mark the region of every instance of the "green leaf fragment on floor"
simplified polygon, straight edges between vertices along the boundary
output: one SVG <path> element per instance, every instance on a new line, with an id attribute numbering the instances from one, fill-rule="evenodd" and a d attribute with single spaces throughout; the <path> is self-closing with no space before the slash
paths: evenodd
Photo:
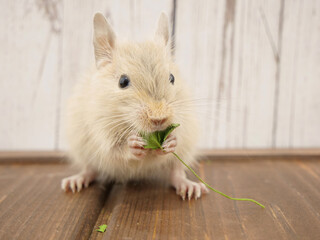
<path id="1" fill-rule="evenodd" d="M 102 225 L 100 225 L 98 230 L 97 228 L 96 231 L 104 233 L 106 231 L 107 225 L 105 224 Z"/>
<path id="2" fill-rule="evenodd" d="M 176 128 L 180 126 L 180 124 L 171 124 L 169 127 L 162 131 L 158 131 L 148 134 L 141 134 L 141 136 L 145 139 L 147 143 L 148 144 L 143 147 L 146 149 L 162 149 L 163 151 L 162 145 L 163 143 L 171 132 Z M 193 169 L 182 160 L 177 154 L 173 152 L 172 154 L 184 165 L 197 177 L 199 181 L 206 185 L 209 189 L 227 198 L 232 200 L 243 201 L 249 201 L 254 203 L 258 205 L 263 208 L 265 208 L 265 206 L 255 200 L 246 198 L 234 198 L 227 195 L 213 188 L 198 176 Z"/>

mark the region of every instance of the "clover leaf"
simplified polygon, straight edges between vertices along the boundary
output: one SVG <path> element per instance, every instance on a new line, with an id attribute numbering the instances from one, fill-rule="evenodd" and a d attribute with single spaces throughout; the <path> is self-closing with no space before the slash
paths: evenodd
<path id="1" fill-rule="evenodd" d="M 96 231 L 101 232 L 102 232 L 102 233 L 106 231 L 107 225 L 106 224 L 100 225 L 98 230 L 97 228 Z"/>
<path id="2" fill-rule="evenodd" d="M 158 131 L 151 133 L 143 135 L 142 133 L 142 137 L 146 140 L 147 143 L 148 144 L 143 147 L 146 149 L 161 149 L 161 147 L 163 143 L 167 138 L 172 131 L 179 126 L 181 125 L 179 124 L 172 124 L 164 130 L 162 131 Z"/>

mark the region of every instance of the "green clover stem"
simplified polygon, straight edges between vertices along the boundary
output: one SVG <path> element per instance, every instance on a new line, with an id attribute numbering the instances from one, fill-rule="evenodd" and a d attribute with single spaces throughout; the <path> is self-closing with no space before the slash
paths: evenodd
<path id="1" fill-rule="evenodd" d="M 141 134 L 142 137 L 146 140 L 147 144 L 144 148 L 149 149 L 160 149 L 165 152 L 165 151 L 162 146 L 162 145 L 171 132 L 181 124 L 171 124 L 168 128 L 162 131 L 157 131 L 150 134 Z M 265 208 L 265 206 L 256 201 L 252 199 L 244 198 L 234 198 L 227 195 L 213 188 L 198 176 L 193 169 L 184 162 L 176 153 L 172 152 L 172 153 L 176 158 L 180 160 L 180 162 L 188 168 L 203 184 L 213 191 L 227 198 L 232 200 L 243 201 L 249 201 L 254 203 L 262 207 L 263 208 Z"/>
<path id="2" fill-rule="evenodd" d="M 265 206 L 255 200 L 246 198 L 234 198 L 227 195 L 213 188 L 208 184 L 199 176 L 197 175 L 195 171 L 182 160 L 177 154 L 173 152 L 172 154 L 178 159 L 182 162 L 181 163 L 185 165 L 198 179 L 200 181 L 206 186 L 213 191 L 227 198 L 232 200 L 243 201 L 249 201 L 254 203 L 262 207 L 263 208 L 265 208 Z M 161 148 L 162 150 L 162 147 Z"/>

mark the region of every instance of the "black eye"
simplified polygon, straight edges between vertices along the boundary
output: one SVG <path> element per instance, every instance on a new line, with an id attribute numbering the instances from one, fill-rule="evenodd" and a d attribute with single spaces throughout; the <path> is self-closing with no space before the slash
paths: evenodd
<path id="1" fill-rule="evenodd" d="M 173 74 L 170 74 L 169 79 L 170 82 L 173 86 L 175 79 L 174 77 Z"/>
<path id="2" fill-rule="evenodd" d="M 128 87 L 128 86 L 130 82 L 130 81 L 129 77 L 125 75 L 121 75 L 119 82 L 119 86 L 120 88 L 124 88 Z"/>

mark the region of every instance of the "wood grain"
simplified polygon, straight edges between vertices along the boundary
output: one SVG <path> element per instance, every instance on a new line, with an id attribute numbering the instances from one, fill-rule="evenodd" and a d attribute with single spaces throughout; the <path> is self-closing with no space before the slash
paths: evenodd
<path id="1" fill-rule="evenodd" d="M 254 158 L 257 160 L 262 158 L 275 159 L 283 158 L 284 159 L 296 159 L 297 157 L 301 158 L 320 157 L 320 148 L 286 149 L 282 149 L 217 149 L 198 149 L 198 157 L 203 160 L 207 159 L 214 160 L 214 159 L 218 160 L 229 158 L 234 158 L 241 159 L 249 157 L 250 158 Z M 67 152 L 61 151 L 0 151 L 0 164 L 20 163 L 19 164 L 23 163 L 27 164 L 32 163 L 62 163 L 67 161 L 68 156 Z"/>
<path id="2" fill-rule="evenodd" d="M 201 124 L 205 136 L 200 144 L 206 148 L 215 147 L 226 147 L 230 148 L 247 147 L 255 148 L 272 147 L 272 134 L 275 83 L 276 63 L 273 52 L 261 21 L 259 11 L 264 11 L 264 15 L 271 21 L 270 31 L 274 34 L 274 25 L 277 26 L 279 21 L 277 15 L 279 7 L 279 1 L 264 3 L 265 1 L 242 2 L 238 1 L 184 1 L 178 3 L 177 16 L 176 55 L 177 61 L 182 68 L 183 73 L 189 84 L 195 88 L 196 98 L 204 99 L 205 106 L 200 110 Z M 185 49 L 189 49 L 187 58 Z"/>
<path id="3" fill-rule="evenodd" d="M 175 0 L 156 1 L 140 0 L 109 0 L 103 1 L 67 0 L 44 0 L 22 1 L 1 1 L 3 12 L 0 16 L 1 43 L 0 70 L 0 150 L 64 150 L 68 147 L 65 141 L 64 126 L 66 111 L 65 106 L 74 86 L 94 63 L 92 44 L 92 19 L 95 12 L 100 11 L 109 19 L 120 39 L 139 40 L 152 38 L 157 18 L 162 11 L 169 15 L 176 48 L 175 57 L 184 78 L 193 91 L 196 99 L 197 112 L 203 131 L 202 140 L 198 145 L 204 148 L 284 148 L 320 147 L 320 99 L 318 95 L 320 72 L 319 67 L 320 57 L 320 1 L 315 0 L 299 1 L 290 0 L 250 1 L 219 0 L 215 1 Z"/>
<path id="4" fill-rule="evenodd" d="M 176 29 L 176 58 L 188 83 L 193 88 L 196 98 L 202 99 L 198 110 L 200 118 L 204 136 L 200 145 L 206 148 L 236 148 L 240 147 L 255 148 L 316 146 L 320 142 L 314 138 L 319 135 L 319 127 L 314 125 L 319 119 L 319 101 L 314 96 L 310 86 L 315 86 L 320 72 L 309 68 L 319 60 L 315 49 L 319 49 L 319 31 L 315 29 L 319 22 L 319 1 L 296 2 L 292 1 L 194 1 L 190 0 L 177 2 Z M 311 34 L 306 32 L 314 28 Z M 317 131 L 312 133 L 310 129 Z"/>
<path id="5" fill-rule="evenodd" d="M 274 161 L 266 160 L 258 162 L 245 158 L 241 161 L 210 161 L 202 162 L 197 171 L 209 183 L 216 188 L 231 196 L 253 198 L 265 204 L 267 208 L 263 209 L 252 203 L 246 202 L 236 202 L 222 197 L 212 192 L 208 195 L 199 200 L 183 201 L 178 198 L 173 190 L 162 184 L 138 183 L 124 186 L 118 185 L 114 186 L 102 210 L 95 227 L 101 224 L 108 224 L 107 231 L 103 234 L 93 232 L 90 239 L 316 239 L 320 237 L 320 220 L 319 216 L 320 210 L 318 186 L 320 175 L 312 169 L 320 170 L 319 160 L 302 161 L 297 159 L 292 163 L 285 161 Z"/>
<path id="6" fill-rule="evenodd" d="M 10 165 L 0 165 L 0 174 L 1 178 L 0 185 L 0 239 L 87 239 L 90 235 L 95 222 L 99 214 L 107 192 L 95 185 L 86 190 L 80 194 L 64 193 L 60 188 L 61 179 L 74 173 L 70 168 L 62 164 L 54 164 L 40 165 L 34 164 L 28 165 Z"/>
<path id="7" fill-rule="evenodd" d="M 275 239 L 320 239 L 320 192 L 318 187 L 320 178 L 320 157 L 311 156 L 303 159 L 298 156 L 289 162 L 285 159 L 276 161 L 266 158 L 256 162 L 253 158 L 244 157 L 236 160 L 218 159 L 202 161 L 196 170 L 202 178 L 215 188 L 231 196 L 252 198 L 264 204 L 267 208 L 263 209 L 250 202 L 238 202 L 230 200 L 212 192 L 198 200 L 182 201 L 165 182 L 132 182 L 125 185 L 119 184 L 100 186 L 96 184 L 80 193 L 63 193 L 60 189 L 61 178 L 76 173 L 64 164 L 0 164 L 0 239 L 193 239 L 250 239 L 254 240 Z M 106 232 L 102 233 L 95 231 L 102 224 L 108 224 Z"/>
<path id="8" fill-rule="evenodd" d="M 320 35 L 318 31 L 308 31 L 317 25 L 319 30 L 320 16 L 320 1 L 315 1 L 301 2 L 285 1 L 283 33 L 283 42 L 281 62 L 281 70 L 279 90 L 279 115 L 277 121 L 279 126 L 276 145 L 280 147 L 292 146 L 293 147 L 314 146 L 318 144 L 319 140 L 316 136 L 320 134 L 319 124 L 320 118 L 318 114 L 319 110 L 318 87 L 314 88 L 320 73 L 319 69 L 316 67 L 320 61 L 319 52 Z"/>
<path id="9" fill-rule="evenodd" d="M 61 64 L 61 43 L 62 38 L 61 34 L 62 22 L 61 16 L 62 6 L 61 1 L 36 1 L 13 1 L 7 2 L 1 1 L 1 10 L 0 25 L 1 37 L 0 41 L 1 47 L 0 64 L 1 68 L 0 75 L 0 107 L 1 111 L 0 124 L 0 149 L 5 150 L 52 150 L 55 148 L 57 122 L 61 74 L 60 68 Z"/>
<path id="10" fill-rule="evenodd" d="M 67 156 L 66 152 L 56 151 L 5 151 L 7 152 L 1 151 L 0 154 L 0 164 L 13 164 L 20 163 L 18 164 L 43 163 L 63 163 L 66 159 L 67 161 Z"/>
<path id="11" fill-rule="evenodd" d="M 320 148 L 305 148 L 303 149 L 230 149 L 226 150 L 222 149 L 198 149 L 198 155 L 199 159 L 204 160 L 211 160 L 232 159 L 230 158 L 237 159 L 249 158 L 251 159 L 260 160 L 264 158 L 271 159 L 289 159 L 293 160 L 298 157 L 302 159 L 306 158 L 315 157 L 315 158 L 320 157 Z M 61 151 L 0 151 L 0 164 L 14 164 L 19 163 L 19 164 L 42 163 L 66 163 L 68 159 L 67 152 Z"/>

